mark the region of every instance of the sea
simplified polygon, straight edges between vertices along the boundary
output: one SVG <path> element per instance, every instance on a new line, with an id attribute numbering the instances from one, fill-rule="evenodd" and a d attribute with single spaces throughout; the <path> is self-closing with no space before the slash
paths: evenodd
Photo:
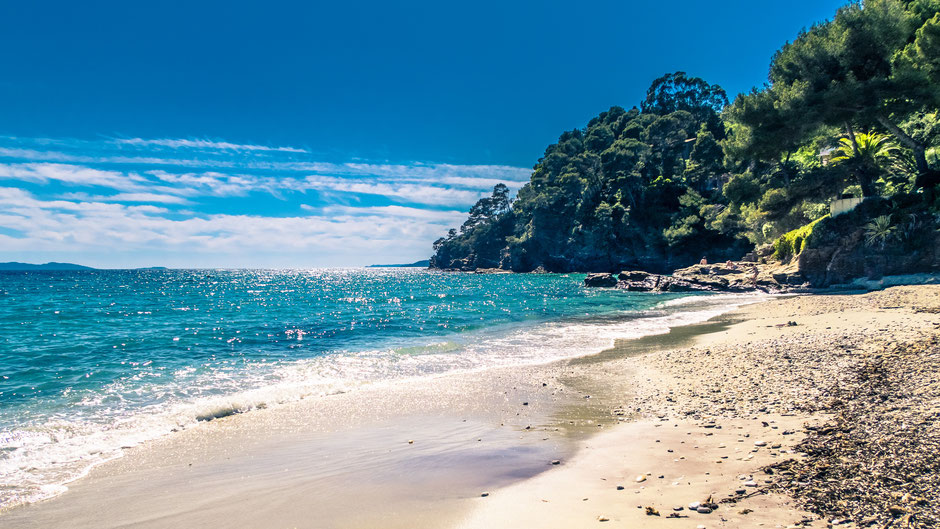
<path id="1" fill-rule="evenodd" d="M 0 509 L 56 496 L 97 464 L 121 456 L 126 449 L 218 418 L 306 398 L 325 398 L 369 385 L 504 366 L 539 364 L 598 352 L 613 345 L 614 340 L 668 332 L 671 327 L 699 322 L 758 299 L 755 295 L 655 294 L 583 287 L 584 274 L 492 274 L 449 273 L 407 268 L 359 268 L 296 270 L 111 270 L 0 272 Z"/>

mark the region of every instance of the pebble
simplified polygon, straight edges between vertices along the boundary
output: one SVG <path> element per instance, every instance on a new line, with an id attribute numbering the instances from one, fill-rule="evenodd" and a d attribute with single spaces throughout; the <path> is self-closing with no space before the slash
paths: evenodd
<path id="1" fill-rule="evenodd" d="M 645 475 L 638 475 L 635 480 L 638 483 L 646 481 L 646 479 L 647 479 Z"/>
<path id="2" fill-rule="evenodd" d="M 699 506 L 696 510 L 698 513 L 703 514 L 708 514 L 712 512 L 712 509 L 709 508 L 704 506 Z"/>
<path id="3" fill-rule="evenodd" d="M 553 465 L 558 465 L 560 464 L 560 460 L 552 460 L 551 463 Z"/>

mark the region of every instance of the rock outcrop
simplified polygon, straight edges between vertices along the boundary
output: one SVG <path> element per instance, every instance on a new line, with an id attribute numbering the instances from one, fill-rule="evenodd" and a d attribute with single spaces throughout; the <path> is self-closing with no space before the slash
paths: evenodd
<path id="1" fill-rule="evenodd" d="M 758 265 L 751 263 L 737 262 L 731 264 L 697 265 L 677 270 L 671 275 L 656 274 L 643 271 L 625 271 L 615 276 L 611 274 L 590 274 L 585 280 L 585 287 L 614 287 L 628 291 L 645 292 L 685 292 L 698 291 L 721 292 L 781 292 L 804 286 L 804 282 L 795 267 Z"/>
<path id="2" fill-rule="evenodd" d="M 592 273 L 587 276 L 584 281 L 585 286 L 590 287 L 613 287 L 618 285 L 618 279 L 613 274 L 607 273 Z"/>

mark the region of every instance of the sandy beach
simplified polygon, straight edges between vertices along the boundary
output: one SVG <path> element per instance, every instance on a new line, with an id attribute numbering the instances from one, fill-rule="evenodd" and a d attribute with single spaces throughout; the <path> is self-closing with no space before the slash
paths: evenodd
<path id="1" fill-rule="evenodd" d="M 10 510 L 0 516 L 1 527 L 318 527 L 354 528 L 363 527 L 708 527 L 869 526 L 936 527 L 935 495 L 940 395 L 937 372 L 940 319 L 940 286 L 917 286 L 856 295 L 815 295 L 780 298 L 748 306 L 703 324 L 673 329 L 670 334 L 623 341 L 601 354 L 540 366 L 503 368 L 369 387 L 353 392 L 222 418 L 127 451 L 126 456 L 99 466 L 56 499 Z"/>

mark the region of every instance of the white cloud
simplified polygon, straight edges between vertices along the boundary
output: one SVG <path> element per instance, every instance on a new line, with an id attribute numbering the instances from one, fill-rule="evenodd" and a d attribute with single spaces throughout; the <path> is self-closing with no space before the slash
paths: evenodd
<path id="1" fill-rule="evenodd" d="M 25 163 L 21 164 L 0 164 L 0 179 L 9 179 L 41 183 L 45 183 L 51 180 L 58 181 L 71 185 L 98 186 L 119 190 L 141 190 L 145 188 L 145 178 L 133 173 L 124 173 L 116 171 L 95 169 L 76 165 L 49 163 Z"/>
<path id="2" fill-rule="evenodd" d="M 332 206 L 317 208 L 307 205 L 301 205 L 302 209 L 321 213 L 327 216 L 365 216 L 406 219 L 420 219 L 430 222 L 448 224 L 461 223 L 467 216 L 467 212 L 452 210 L 437 210 L 398 206 L 380 206 L 366 207 Z"/>
<path id="3" fill-rule="evenodd" d="M 268 217 L 253 215 L 209 215 L 178 219 L 166 217 L 167 209 L 147 205 L 133 206 L 109 203 L 37 199 L 28 192 L 13 188 L 0 188 L 0 227 L 22 233 L 22 237 L 3 237 L 8 250 L 56 251 L 65 252 L 99 248 L 103 252 L 165 249 L 172 251 L 199 253 L 261 251 L 286 252 L 343 252 L 381 248 L 423 248 L 440 233 L 441 216 L 426 215 L 413 208 L 368 208 L 363 212 L 350 208 L 319 215 L 283 217 Z"/>
<path id="4" fill-rule="evenodd" d="M 221 150 L 240 151 L 261 151 L 276 152 L 299 153 L 307 153 L 307 150 L 291 147 L 272 147 L 260 145 L 244 144 L 238 144 L 221 141 L 200 140 L 186 139 L 154 139 L 130 138 L 128 139 L 116 139 L 112 142 L 119 145 L 146 146 L 157 146 L 178 149 L 182 148 L 195 149 Z"/>
<path id="5" fill-rule="evenodd" d="M 122 263 L 159 264 L 138 256 L 177 255 L 181 264 L 222 263 L 233 265 L 278 263 L 277 255 L 291 255 L 286 263 L 400 262 L 429 255 L 431 242 L 464 220 L 467 208 L 501 182 L 516 190 L 528 180 L 530 169 L 499 165 L 471 165 L 420 163 L 331 163 L 305 159 L 309 153 L 299 149 L 204 140 L 144 139 L 102 140 L 98 141 L 0 138 L 0 213 L 0 248 L 5 254 L 32 255 L 43 251 L 61 261 L 77 255 L 126 255 Z M 213 201 L 213 207 L 223 203 L 227 214 L 211 214 L 200 208 L 209 198 L 254 197 L 263 194 L 285 200 L 281 212 L 269 201 Z M 279 216 L 283 211 L 295 212 L 299 202 L 303 215 Z"/>
<path id="6" fill-rule="evenodd" d="M 65 200 L 94 201 L 101 202 L 133 202 L 184 205 L 192 203 L 187 199 L 179 196 L 155 193 L 119 193 L 112 195 L 91 195 L 87 193 L 64 193 L 58 197 Z"/>

